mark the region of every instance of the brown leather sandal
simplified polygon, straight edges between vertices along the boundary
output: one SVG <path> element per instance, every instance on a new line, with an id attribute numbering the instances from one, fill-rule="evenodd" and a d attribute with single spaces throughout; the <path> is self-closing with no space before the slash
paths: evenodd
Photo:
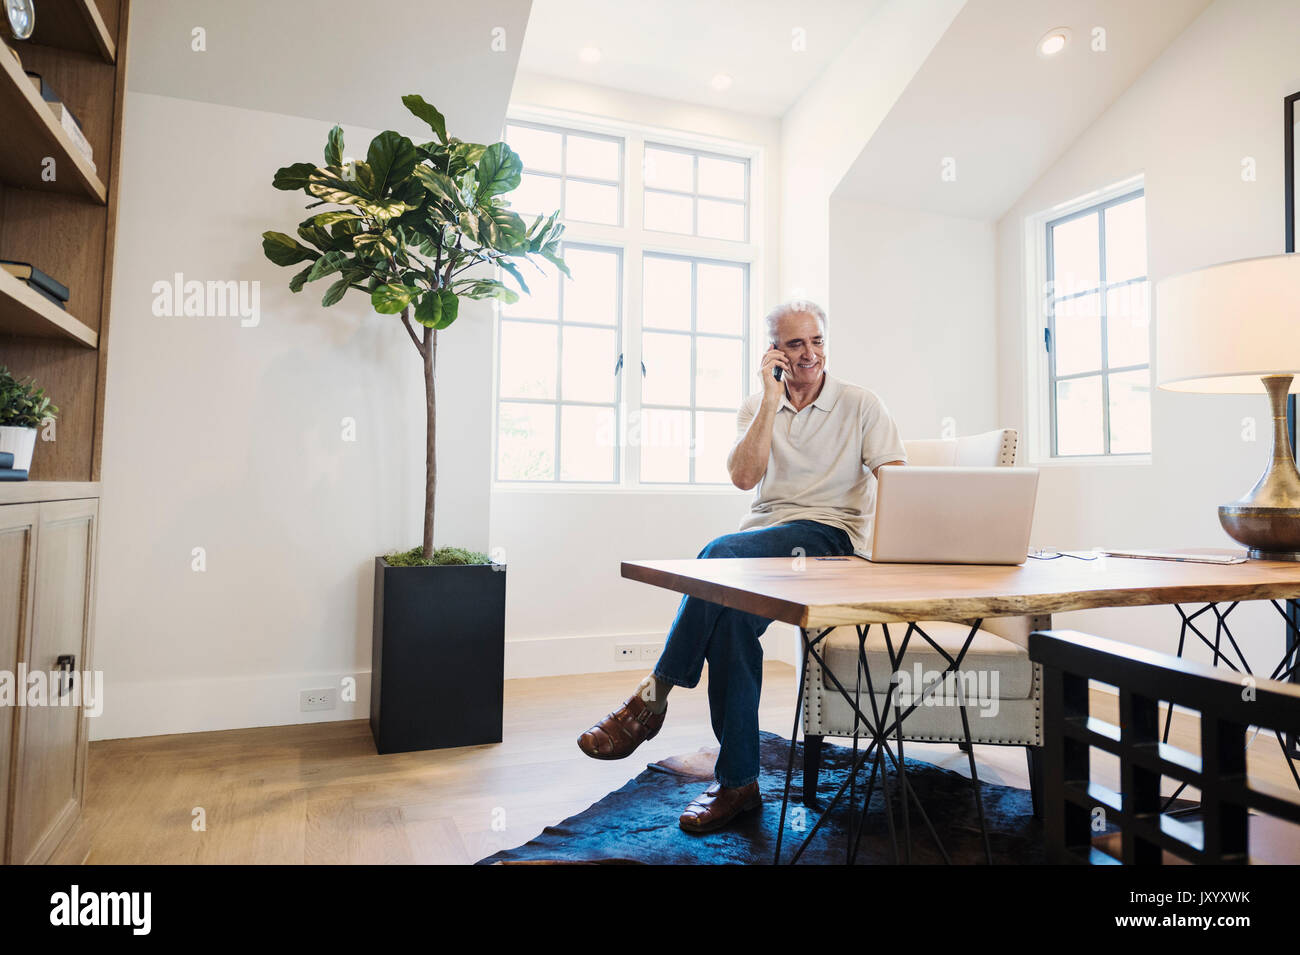
<path id="1" fill-rule="evenodd" d="M 679 819 L 679 828 L 690 833 L 705 833 L 724 827 L 741 814 L 761 807 L 762 800 L 757 781 L 742 787 L 725 788 L 715 781 L 706 791 L 690 803 Z"/>
<path id="2" fill-rule="evenodd" d="M 643 742 L 656 736 L 663 724 L 667 712 L 654 713 L 638 695 L 634 694 L 619 707 L 580 736 L 577 741 L 579 748 L 588 756 L 596 759 L 611 760 L 626 758 Z"/>

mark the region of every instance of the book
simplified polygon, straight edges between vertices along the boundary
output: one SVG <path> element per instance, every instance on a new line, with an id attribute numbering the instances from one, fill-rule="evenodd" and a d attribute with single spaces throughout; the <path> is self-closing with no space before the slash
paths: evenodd
<path id="1" fill-rule="evenodd" d="M 32 82 L 37 91 L 46 102 L 59 102 L 59 97 L 49 85 L 44 80 L 41 74 L 31 71 L 25 71 L 27 76 Z"/>
<path id="2" fill-rule="evenodd" d="M 51 294 L 56 298 L 66 302 L 70 296 L 69 289 L 52 277 L 28 263 L 11 260 L 0 259 L 0 267 L 16 277 L 25 281 L 30 285 L 38 287 Z"/>
<path id="3" fill-rule="evenodd" d="M 0 481 L 24 481 L 28 479 L 28 469 L 0 468 Z"/>
<path id="4" fill-rule="evenodd" d="M 0 469 L 12 469 L 14 462 L 14 452 L 0 451 Z"/>
<path id="5" fill-rule="evenodd" d="M 26 282 L 27 285 L 30 289 L 60 308 L 66 311 L 66 302 L 60 299 L 42 287 Z"/>
<path id="6" fill-rule="evenodd" d="M 73 115 L 62 102 L 52 102 L 47 104 L 64 129 L 69 135 L 76 147 L 94 169 L 93 156 L 93 150 Z"/>

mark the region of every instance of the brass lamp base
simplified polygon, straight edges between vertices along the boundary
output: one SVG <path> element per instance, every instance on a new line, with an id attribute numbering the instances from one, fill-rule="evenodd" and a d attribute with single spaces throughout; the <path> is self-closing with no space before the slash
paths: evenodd
<path id="1" fill-rule="evenodd" d="M 1218 507 L 1220 523 L 1229 536 L 1246 547 L 1252 559 L 1300 561 L 1300 474 L 1297 470 L 1286 424 L 1286 399 L 1294 375 L 1270 375 L 1261 377 L 1272 406 L 1273 430 L 1272 448 L 1267 468 L 1253 489 L 1238 501 Z"/>

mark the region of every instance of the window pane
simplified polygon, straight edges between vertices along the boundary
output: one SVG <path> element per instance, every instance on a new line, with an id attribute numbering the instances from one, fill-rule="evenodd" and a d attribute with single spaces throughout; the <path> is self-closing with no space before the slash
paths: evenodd
<path id="1" fill-rule="evenodd" d="M 615 186 L 568 180 L 565 186 L 565 198 L 564 213 L 565 219 L 602 224 L 617 224 L 619 219 L 619 188 Z"/>
<path id="2" fill-rule="evenodd" d="M 696 343 L 696 405 L 706 407 L 736 408 L 743 397 L 741 393 L 741 380 L 742 352 L 740 340 L 699 337 Z"/>
<path id="3" fill-rule="evenodd" d="M 536 323 L 514 322 L 502 320 L 500 327 L 500 395 L 505 398 L 528 398 L 551 399 L 556 398 L 557 326 Z"/>
<path id="4" fill-rule="evenodd" d="M 554 480 L 555 409 L 552 405 L 526 404 L 502 402 L 499 407 L 498 460 L 498 476 L 500 480 Z"/>
<path id="5" fill-rule="evenodd" d="M 1145 200 L 1143 196 L 1105 210 L 1106 273 L 1108 282 L 1118 282 L 1146 275 Z"/>
<path id="6" fill-rule="evenodd" d="M 527 127 L 510 125 L 506 132 L 506 142 L 519 156 L 525 168 L 531 171 L 543 171 L 559 173 L 561 168 L 561 134 L 554 132 Z"/>
<path id="7" fill-rule="evenodd" d="M 1149 453 L 1151 449 L 1150 392 L 1150 377 L 1149 368 L 1111 375 L 1109 379 L 1110 449 L 1112 453 Z"/>
<path id="8" fill-rule="evenodd" d="M 682 334 L 647 333 L 643 334 L 643 359 L 646 369 L 642 387 L 642 399 L 645 404 L 690 405 L 690 336 Z"/>
<path id="9" fill-rule="evenodd" d="M 743 204 L 705 199 L 699 199 L 699 236 L 739 241 L 743 241 L 745 237 L 745 208 Z"/>
<path id="10" fill-rule="evenodd" d="M 700 194 L 743 200 L 745 196 L 745 185 L 746 163 L 739 161 L 734 161 L 700 156 L 698 169 Z"/>
<path id="11" fill-rule="evenodd" d="M 694 190 L 693 154 L 671 150 L 659 149 L 647 146 L 645 150 L 644 169 L 645 183 L 647 187 L 668 189 L 689 192 Z"/>
<path id="12" fill-rule="evenodd" d="M 561 407 L 561 456 L 560 479 L 570 481 L 612 481 L 614 477 L 614 454 L 615 438 L 613 409 L 567 405 Z"/>
<path id="13" fill-rule="evenodd" d="M 742 335 L 744 329 L 745 269 L 741 267 L 701 263 L 697 268 L 698 302 L 697 327 L 699 331 L 736 335 Z"/>
<path id="14" fill-rule="evenodd" d="M 566 326 L 562 335 L 562 399 L 570 401 L 613 402 L 615 397 L 614 382 L 614 369 L 617 358 L 615 347 L 615 334 L 613 330 Z"/>
<path id="15" fill-rule="evenodd" d="M 1107 339 L 1108 365 L 1113 368 L 1147 363 L 1149 359 L 1149 333 L 1148 282 L 1137 282 L 1107 290 Z"/>
<path id="16" fill-rule="evenodd" d="M 1053 227 L 1053 276 L 1055 295 L 1069 294 L 1097 287 L 1100 281 L 1099 268 L 1099 253 L 1098 214 L 1092 213 Z"/>
<path id="17" fill-rule="evenodd" d="M 1057 453 L 1062 456 L 1103 453 L 1101 382 L 1100 376 L 1057 382 Z"/>
<path id="18" fill-rule="evenodd" d="M 505 196 L 514 211 L 526 216 L 548 215 L 560 208 L 560 179 L 524 173 L 519 186 Z"/>
<path id="19" fill-rule="evenodd" d="M 648 256 L 643 258 L 643 324 L 647 327 L 667 328 L 689 330 L 691 326 L 691 264 L 688 260 Z"/>
<path id="20" fill-rule="evenodd" d="M 520 294 L 519 301 L 512 304 L 501 303 L 501 315 L 508 317 L 536 318 L 554 321 L 559 318 L 559 292 L 562 273 L 549 263 L 545 263 L 541 273 L 530 267 L 524 267 L 520 269 L 529 288 L 529 295 Z M 513 277 L 502 278 L 510 288 L 515 288 Z"/>
<path id="21" fill-rule="evenodd" d="M 568 247 L 563 249 L 563 256 L 574 278 L 564 280 L 564 321 L 613 325 L 616 321 L 620 303 L 619 260 L 618 253 Z"/>
<path id="22" fill-rule="evenodd" d="M 693 201 L 690 197 L 666 193 L 654 192 L 646 190 L 645 197 L 644 227 L 651 230 L 689 234 L 693 232 L 692 209 Z"/>
<path id="23" fill-rule="evenodd" d="M 1101 324 L 1099 306 L 1100 296 L 1096 293 L 1055 302 L 1055 363 L 1056 375 L 1062 376 L 1101 369 Z"/>
<path id="24" fill-rule="evenodd" d="M 567 140 L 566 175 L 611 180 L 621 180 L 619 164 L 619 142 L 609 140 L 569 135 Z"/>
<path id="25" fill-rule="evenodd" d="M 731 483 L 726 467 L 726 458 L 736 439 L 736 413 L 700 412 L 696 416 L 696 432 L 694 449 L 695 469 L 695 482 L 700 483 Z"/>
<path id="26" fill-rule="evenodd" d="M 640 416 L 639 441 L 641 449 L 641 481 L 646 483 L 659 482 L 688 482 L 690 461 L 690 412 L 656 409 L 644 409 Z"/>

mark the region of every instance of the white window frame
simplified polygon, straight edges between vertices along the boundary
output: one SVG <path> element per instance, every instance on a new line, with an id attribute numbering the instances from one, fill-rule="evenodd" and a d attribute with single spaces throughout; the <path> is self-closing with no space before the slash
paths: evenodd
<path id="1" fill-rule="evenodd" d="M 1116 466 L 1120 467 L 1149 466 L 1153 461 L 1150 453 L 1054 456 L 1052 444 L 1052 397 L 1050 393 L 1050 359 L 1044 344 L 1043 333 L 1048 324 L 1047 275 L 1047 227 L 1048 223 L 1145 188 L 1143 176 L 1136 175 L 1026 217 L 1024 237 L 1024 278 L 1025 324 L 1022 345 L 1025 357 L 1022 384 L 1022 405 L 1025 410 L 1027 464 L 1040 467 Z M 1149 326 L 1149 349 L 1148 374 L 1154 373 L 1154 321 Z"/>
<path id="2" fill-rule="evenodd" d="M 498 457 L 499 361 L 494 360 L 493 375 L 492 484 L 493 492 L 731 494 L 742 493 L 728 484 L 644 483 L 640 482 L 640 448 L 625 439 L 631 409 L 641 408 L 641 375 L 629 373 L 641 366 L 642 254 L 659 253 L 748 266 L 746 337 L 743 349 L 742 390 L 748 385 L 756 360 L 756 344 L 761 338 L 761 315 L 755 312 L 762 299 L 765 250 L 755 237 L 764 235 L 763 185 L 766 173 L 763 147 L 706 136 L 541 108 L 511 106 L 505 124 L 555 127 L 574 132 L 623 138 L 623 177 L 621 226 L 567 221 L 564 239 L 577 245 L 610 247 L 621 251 L 623 284 L 618 336 L 624 360 L 617 387 L 620 443 L 617 484 L 567 481 L 500 481 L 496 479 Z M 716 239 L 645 230 L 643 158 L 646 142 L 749 162 L 747 241 Z M 499 354 L 501 307 L 495 308 L 493 353 Z"/>

